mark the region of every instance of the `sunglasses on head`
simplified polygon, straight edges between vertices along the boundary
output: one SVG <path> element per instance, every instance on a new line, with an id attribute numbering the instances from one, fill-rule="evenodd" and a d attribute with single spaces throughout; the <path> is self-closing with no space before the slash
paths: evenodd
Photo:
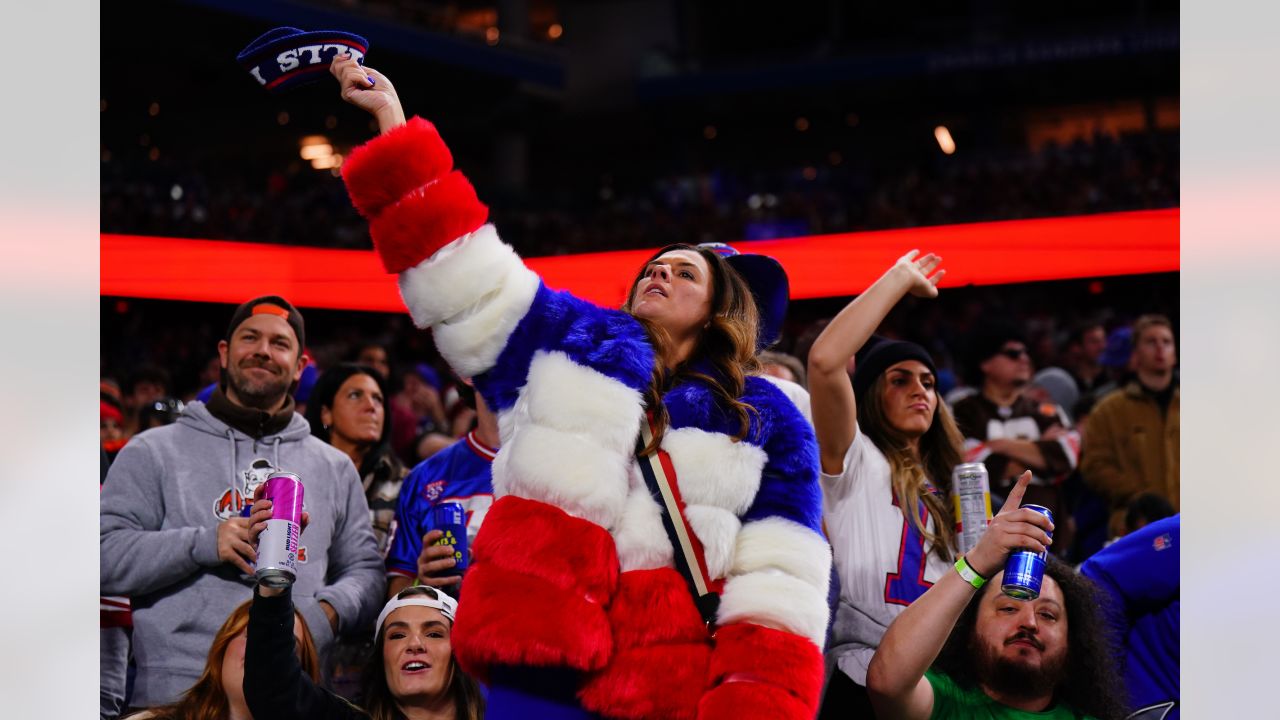
<path id="1" fill-rule="evenodd" d="M 1003 348 L 997 353 L 1011 360 L 1017 360 L 1021 359 L 1029 354 L 1026 348 Z"/>

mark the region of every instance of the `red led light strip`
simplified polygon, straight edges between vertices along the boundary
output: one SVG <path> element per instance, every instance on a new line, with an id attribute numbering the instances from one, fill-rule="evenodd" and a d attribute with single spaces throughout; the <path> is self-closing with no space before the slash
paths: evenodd
<path id="1" fill-rule="evenodd" d="M 861 292 L 901 254 L 913 248 L 942 254 L 947 272 L 942 288 L 1179 271 L 1179 209 L 1040 219 L 966 224 L 733 243 L 739 251 L 767 254 L 779 260 L 789 273 L 792 299 L 850 296 Z M 235 304 L 261 294 L 280 294 L 298 306 L 388 312 L 404 311 L 394 278 L 383 271 L 373 251 L 341 250 L 235 242 L 101 234 L 101 295 Z M 550 285 L 604 305 L 618 306 L 634 273 L 652 251 L 636 250 L 525 259 Z"/>

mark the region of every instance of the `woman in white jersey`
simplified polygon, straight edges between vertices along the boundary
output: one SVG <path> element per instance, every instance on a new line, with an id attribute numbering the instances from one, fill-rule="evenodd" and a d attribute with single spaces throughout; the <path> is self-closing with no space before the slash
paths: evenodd
<path id="1" fill-rule="evenodd" d="M 827 657 L 829 675 L 821 717 L 873 717 L 865 689 L 867 667 L 888 625 L 950 567 L 955 547 L 949 500 L 951 469 L 962 460 L 962 438 L 950 414 L 936 392 L 936 369 L 928 352 L 917 344 L 871 336 L 894 305 L 908 293 L 921 297 L 937 297 L 940 257 L 911 252 L 899 259 L 882 277 L 838 314 L 815 341 L 808 359 L 813 420 L 820 448 L 824 502 L 824 519 L 840 580 L 839 600 Z M 857 354 L 852 386 L 846 367 Z"/>

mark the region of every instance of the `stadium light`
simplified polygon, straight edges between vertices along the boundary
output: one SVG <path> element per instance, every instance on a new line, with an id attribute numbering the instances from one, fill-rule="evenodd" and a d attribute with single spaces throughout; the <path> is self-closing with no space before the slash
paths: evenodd
<path id="1" fill-rule="evenodd" d="M 956 150 L 956 145 L 947 127 L 941 125 L 936 127 L 934 131 L 935 137 L 942 151 L 948 155 L 954 154 Z"/>

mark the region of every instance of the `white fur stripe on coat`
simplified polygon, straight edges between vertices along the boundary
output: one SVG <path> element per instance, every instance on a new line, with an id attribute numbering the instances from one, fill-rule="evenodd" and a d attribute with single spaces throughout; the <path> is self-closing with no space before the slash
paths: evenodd
<path id="1" fill-rule="evenodd" d="M 731 574 L 726 584 L 718 615 L 721 624 L 743 620 L 767 625 L 805 636 L 821 648 L 825 639 L 829 609 L 827 603 L 831 555 L 829 546 L 819 534 L 792 521 L 777 517 L 771 517 L 745 524 L 738 535 Z"/>
<path id="2" fill-rule="evenodd" d="M 528 416 L 533 423 L 593 437 L 609 450 L 630 455 L 634 452 L 644 406 L 642 394 L 618 381 L 588 367 L 574 363 L 565 353 L 538 351 L 530 364 L 527 384 L 522 392 L 522 399 L 527 404 Z"/>
<path id="3" fill-rule="evenodd" d="M 682 428 L 665 432 L 661 446 L 669 453 L 678 479 L 681 495 L 687 505 L 706 505 L 725 509 L 737 516 L 747 511 L 760 486 L 761 475 L 767 459 L 766 453 L 760 448 L 745 442 L 735 442 L 729 435 L 709 432 L 695 428 Z"/>

